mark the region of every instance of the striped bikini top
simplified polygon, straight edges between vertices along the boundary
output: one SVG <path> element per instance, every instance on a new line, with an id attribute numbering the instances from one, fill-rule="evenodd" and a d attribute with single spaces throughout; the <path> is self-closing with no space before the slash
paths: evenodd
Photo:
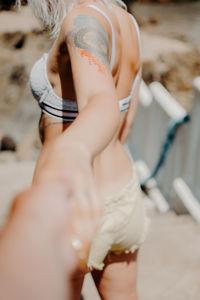
<path id="1" fill-rule="evenodd" d="M 56 95 L 50 82 L 47 75 L 47 65 L 48 53 L 44 53 L 44 54 L 34 65 L 31 71 L 30 78 L 30 87 L 34 97 L 35 97 L 44 113 L 55 118 L 60 119 L 66 122 L 72 122 L 77 117 L 78 113 L 78 107 L 76 101 L 67 99 L 63 99 Z M 140 77 L 140 67 L 134 79 L 129 96 L 120 100 L 119 101 L 120 112 L 124 113 L 128 111 L 130 101 L 132 99 L 135 88 Z M 86 5 L 96 10 L 100 13 L 106 18 L 110 25 L 112 36 L 112 50 L 110 64 L 110 69 L 112 72 L 113 68 L 115 59 L 115 38 L 114 29 L 111 21 L 104 11 L 97 7 L 91 4 Z M 140 37 L 139 28 L 135 19 L 132 15 L 130 15 L 137 32 L 139 44 L 140 57 L 141 59 L 141 41 Z"/>

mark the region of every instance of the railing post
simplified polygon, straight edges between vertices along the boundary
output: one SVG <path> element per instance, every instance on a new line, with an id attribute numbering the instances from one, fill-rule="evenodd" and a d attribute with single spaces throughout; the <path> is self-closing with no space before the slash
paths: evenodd
<path id="1" fill-rule="evenodd" d="M 182 125 L 178 130 L 176 137 L 168 153 L 165 163 L 159 172 L 157 178 L 160 187 L 163 193 L 167 199 L 169 199 L 171 206 L 173 206 L 173 199 L 174 195 L 172 189 L 172 184 L 174 179 L 179 176 L 182 176 L 185 166 L 187 159 L 187 153 L 186 146 L 188 142 L 188 125 Z M 170 122 L 175 120 L 179 120 L 188 114 L 186 111 L 169 93 L 159 82 L 155 82 L 150 85 L 151 91 L 153 95 L 154 102 L 153 102 L 157 109 L 156 111 L 158 115 L 158 122 L 155 115 L 154 123 L 154 127 L 156 132 L 154 140 L 152 144 L 157 149 L 156 154 L 157 158 L 160 152 L 161 146 L 164 140 L 163 135 L 166 135 Z"/>
<path id="2" fill-rule="evenodd" d="M 200 77 L 196 77 L 194 81 L 194 95 L 193 106 L 191 114 L 191 118 L 189 132 L 189 136 L 187 150 L 187 156 L 188 156 L 186 168 L 184 176 L 184 179 L 192 191 L 195 197 L 200 201 Z"/>

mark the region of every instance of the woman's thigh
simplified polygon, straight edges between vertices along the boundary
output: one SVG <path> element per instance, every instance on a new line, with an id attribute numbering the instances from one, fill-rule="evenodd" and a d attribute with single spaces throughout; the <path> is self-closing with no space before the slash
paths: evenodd
<path id="1" fill-rule="evenodd" d="M 137 270 L 137 260 L 138 250 L 133 253 L 125 254 L 125 253 L 118 255 L 112 253 L 108 255 L 105 261 L 105 266 L 103 271 L 94 270 L 92 273 L 93 278 L 100 295 L 103 300 L 120 300 L 124 299 L 129 300 L 137 300 L 136 276 Z"/>

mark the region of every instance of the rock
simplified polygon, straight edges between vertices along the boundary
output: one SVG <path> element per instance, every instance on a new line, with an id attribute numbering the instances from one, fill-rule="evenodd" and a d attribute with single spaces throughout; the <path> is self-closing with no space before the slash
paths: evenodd
<path id="1" fill-rule="evenodd" d="M 3 151 L 14 151 L 12 152 L 16 151 L 16 145 L 14 141 L 11 137 L 7 136 L 4 136 L 1 141 L 0 150 Z"/>
<path id="2" fill-rule="evenodd" d="M 143 79 L 144 79 L 146 83 L 150 83 L 154 81 L 157 81 L 162 82 L 164 77 L 167 75 L 170 70 L 169 66 L 164 62 L 162 62 L 158 60 L 157 62 L 144 62 L 143 67 Z"/>
<path id="3" fill-rule="evenodd" d="M 26 69 L 25 65 L 21 64 L 17 65 L 15 65 L 12 70 L 12 74 L 11 72 L 9 80 L 11 84 L 15 84 L 19 86 L 23 86 L 27 81 L 28 77 L 26 73 Z"/>
<path id="4" fill-rule="evenodd" d="M 149 23 L 153 25 L 157 25 L 159 22 L 160 21 L 158 17 L 156 16 L 151 16 L 148 21 Z"/>
<path id="5" fill-rule="evenodd" d="M 1 0 L 0 3 L 0 10 L 11 10 L 14 4 L 15 4 L 15 0 L 7 0 L 5 1 Z"/>
<path id="6" fill-rule="evenodd" d="M 191 111 L 192 100 L 193 82 L 194 78 L 200 74 L 200 48 L 191 46 L 184 42 L 167 37 L 148 33 L 142 30 L 143 52 L 143 78 L 147 84 L 151 83 L 152 81 L 156 81 L 160 82 L 164 85 L 180 104 L 184 106 L 187 111 Z"/>
<path id="7" fill-rule="evenodd" d="M 24 159 L 35 157 L 38 152 L 38 143 L 36 142 L 37 138 L 33 139 L 32 142 L 24 142 L 27 138 L 33 127 L 35 128 L 38 126 L 38 122 L 40 115 L 40 110 L 38 104 L 32 96 L 29 85 L 29 76 L 31 68 L 36 60 L 40 58 L 43 53 L 48 51 L 52 43 L 47 34 L 42 31 L 40 26 L 33 16 L 30 10 L 26 6 L 19 11 L 21 12 L 7 11 L 0 12 L 1 17 L 0 18 L 0 66 L 0 90 L 1 94 L 0 109 L 0 127 L 3 132 L 3 134 L 12 132 L 12 136 L 20 149 L 25 149 L 17 154 L 21 159 L 26 158 Z"/>
<path id="8" fill-rule="evenodd" d="M 26 36 L 25 33 L 19 31 L 17 32 L 12 33 L 8 32 L 3 34 L 2 37 L 3 41 L 6 45 L 12 49 L 21 49 L 24 45 L 26 40 Z"/>

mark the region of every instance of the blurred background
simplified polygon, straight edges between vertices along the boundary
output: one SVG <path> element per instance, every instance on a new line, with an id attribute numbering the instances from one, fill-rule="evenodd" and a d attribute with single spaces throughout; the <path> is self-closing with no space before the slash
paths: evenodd
<path id="1" fill-rule="evenodd" d="M 140 91 L 140 98 L 137 115 L 131 135 L 128 142 L 130 150 L 136 162 L 138 173 L 145 192 L 144 197 L 152 219 L 152 227 L 148 238 L 140 252 L 139 269 L 139 291 L 141 300 L 194 300 L 199 299 L 200 291 L 200 178 L 200 62 L 200 0 L 140 0 L 136 1 L 126 0 L 129 10 L 136 18 L 140 27 L 143 47 L 143 80 Z M 25 0 L 22 10 L 17 12 L 13 5 L 14 1 L 10 0 L 4 1 L 0 0 L 0 7 L 0 158 L 0 224 L 4 223 L 14 194 L 31 183 L 35 162 L 41 146 L 38 134 L 38 123 L 40 116 L 40 110 L 29 89 L 29 74 L 32 66 L 37 59 L 50 48 L 52 41 L 28 9 Z M 99 299 L 88 276 L 84 286 L 84 293 L 85 299 L 92 300 Z"/>
<path id="2" fill-rule="evenodd" d="M 200 1 L 145 0 L 134 1 L 126 0 L 130 11 L 134 14 L 140 26 L 143 43 L 143 78 L 147 85 L 154 81 L 158 81 L 162 83 L 185 109 L 191 111 L 192 95 L 192 84 L 193 80 L 200 72 L 200 40 L 199 36 L 200 16 Z M 39 58 L 43 52 L 48 50 L 52 42 L 49 38 L 47 34 L 43 33 L 40 26 L 31 14 L 27 7 L 24 7 L 21 12 L 16 13 L 12 8 L 13 0 L 1 1 L 0 2 L 0 60 L 1 64 L 0 75 L 0 89 L 1 93 L 0 110 L 0 123 L 1 135 L 7 135 L 11 137 L 16 145 L 20 157 L 25 158 L 34 158 L 40 145 L 37 136 L 37 121 L 39 117 L 39 111 L 37 105 L 33 99 L 29 89 L 28 82 L 29 73 L 32 65 Z M 30 147 L 23 153 L 23 144 L 27 144 L 27 138 L 29 141 Z"/>

